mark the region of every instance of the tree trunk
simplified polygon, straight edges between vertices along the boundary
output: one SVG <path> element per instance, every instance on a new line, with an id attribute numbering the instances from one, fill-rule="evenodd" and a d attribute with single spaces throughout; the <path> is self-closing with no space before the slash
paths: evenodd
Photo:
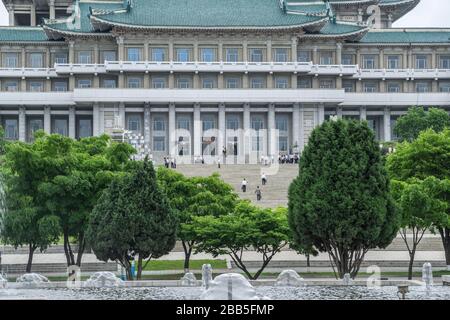
<path id="1" fill-rule="evenodd" d="M 138 260 L 138 264 L 137 268 L 138 266 L 137 273 L 137 280 L 141 280 L 142 276 L 143 262 L 142 256 L 140 255 L 139 254 Z"/>
<path id="2" fill-rule="evenodd" d="M 35 245 L 29 244 L 29 251 L 28 260 L 26 268 L 26 273 L 31 273 L 32 268 L 32 264 L 34 253 L 36 249 Z"/>
<path id="3" fill-rule="evenodd" d="M 408 280 L 412 280 L 413 270 L 414 259 L 415 253 L 411 253 L 410 255 L 410 259 L 408 269 Z"/>
<path id="4" fill-rule="evenodd" d="M 440 233 L 444 249 L 446 261 L 447 268 L 450 268 L 450 228 L 438 228 L 439 232 Z"/>
<path id="5" fill-rule="evenodd" d="M 191 244 L 188 242 L 182 241 L 182 244 L 185 256 L 184 263 L 184 271 L 185 273 L 189 272 L 190 264 L 190 259 L 192 251 L 192 244 Z"/>
<path id="6" fill-rule="evenodd" d="M 79 238 L 78 252 L 77 257 L 76 265 L 79 267 L 81 267 L 82 257 L 86 246 L 86 242 L 84 237 L 84 233 L 80 233 L 78 238 Z"/>

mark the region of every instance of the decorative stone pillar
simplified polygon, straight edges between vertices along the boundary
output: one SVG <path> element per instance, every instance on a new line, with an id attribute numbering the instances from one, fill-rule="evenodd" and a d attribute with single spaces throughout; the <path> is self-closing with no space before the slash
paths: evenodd
<path id="1" fill-rule="evenodd" d="M 32 1 L 30 9 L 30 25 L 32 26 L 36 26 L 36 5 L 34 1 Z"/>
<path id="2" fill-rule="evenodd" d="M 74 49 L 75 43 L 74 41 L 69 41 L 69 63 L 71 64 L 75 63 L 75 53 Z"/>
<path id="3" fill-rule="evenodd" d="M 194 124 L 193 129 L 194 127 L 193 137 L 194 153 L 194 157 L 198 157 L 202 156 L 201 144 L 202 142 L 202 128 L 201 115 L 200 104 L 196 103 L 195 105 L 194 103 L 194 111 L 193 118 Z"/>
<path id="4" fill-rule="evenodd" d="M 360 120 L 362 121 L 366 121 L 367 117 L 367 110 L 366 106 L 361 106 L 360 109 Z"/>
<path id="5" fill-rule="evenodd" d="M 49 6 L 49 18 L 51 19 L 55 19 L 56 15 L 55 8 L 55 0 L 49 0 L 48 4 Z"/>
<path id="6" fill-rule="evenodd" d="M 273 57 L 272 56 L 272 40 L 270 39 L 266 41 L 266 52 L 267 50 L 266 57 L 266 61 L 269 62 L 274 61 Z"/>
<path id="7" fill-rule="evenodd" d="M 313 64 L 320 64 L 318 53 L 318 47 L 316 46 L 314 46 L 313 51 Z"/>
<path id="8" fill-rule="evenodd" d="M 226 147 L 226 107 L 224 103 L 220 103 L 218 109 L 218 134 L 217 153 L 220 157 L 221 156 L 223 155 L 222 151 L 224 147 L 225 145 Z M 223 164 L 225 160 L 226 159 L 223 159 Z"/>
<path id="9" fill-rule="evenodd" d="M 323 102 L 318 105 L 317 118 L 317 125 L 322 125 L 325 119 L 325 110 Z"/>
<path id="10" fill-rule="evenodd" d="M 19 125 L 18 129 L 19 137 L 19 141 L 25 142 L 26 140 L 26 113 L 24 105 L 19 108 Z"/>
<path id="11" fill-rule="evenodd" d="M 276 145 L 277 139 L 276 125 L 275 118 L 275 106 L 272 102 L 268 107 L 268 123 L 267 128 L 268 146 L 268 150 L 267 154 L 268 156 L 272 156 L 272 154 L 275 158 L 276 149 L 277 149 Z"/>
<path id="12" fill-rule="evenodd" d="M 384 59 L 385 61 L 384 54 L 384 49 L 380 49 L 379 56 L 379 67 L 380 69 L 384 69 L 385 67 L 385 63 Z"/>
<path id="13" fill-rule="evenodd" d="M 176 107 L 174 103 L 170 103 L 169 106 L 168 122 L 169 136 L 169 155 L 173 157 L 177 155 L 176 148 L 176 142 L 177 144 L 176 137 Z"/>
<path id="14" fill-rule="evenodd" d="M 100 131 L 100 107 L 98 102 L 95 102 L 93 105 L 93 136 L 99 136 L 101 132 Z"/>
<path id="15" fill-rule="evenodd" d="M 125 60 L 124 45 L 124 40 L 123 36 L 119 36 L 117 39 L 118 49 L 118 59 L 119 61 L 123 61 Z"/>
<path id="16" fill-rule="evenodd" d="M 126 129 L 126 118 L 125 103 L 123 102 L 119 102 L 119 110 L 117 126 L 121 129 Z"/>
<path id="17" fill-rule="evenodd" d="M 386 107 L 384 108 L 383 125 L 384 133 L 383 137 L 385 142 L 387 142 L 391 141 L 391 112 L 390 107 Z"/>
<path id="18" fill-rule="evenodd" d="M 291 61 L 296 62 L 297 62 L 297 58 L 298 42 L 298 38 L 296 37 L 292 37 L 291 42 Z"/>
<path id="19" fill-rule="evenodd" d="M 300 125 L 301 127 L 300 118 L 300 107 L 299 103 L 295 103 L 293 106 L 292 121 L 292 145 L 297 145 L 300 149 Z"/>
<path id="20" fill-rule="evenodd" d="M 245 103 L 243 107 L 243 129 L 244 133 L 243 138 L 243 152 L 245 159 L 245 163 L 248 163 L 250 158 L 251 146 L 251 132 L 250 127 L 251 129 L 250 120 L 250 104 L 246 103 Z"/>
<path id="21" fill-rule="evenodd" d="M 337 43 L 336 46 L 336 63 L 337 65 L 341 65 L 342 63 L 342 43 Z"/>
<path id="22" fill-rule="evenodd" d="M 11 6 L 8 6 L 7 8 L 9 16 L 9 26 L 14 26 L 15 24 L 15 15 L 14 8 L 11 4 Z"/>
<path id="23" fill-rule="evenodd" d="M 51 132 L 51 110 L 49 106 L 45 106 L 44 109 L 44 132 L 48 134 L 52 133 Z"/>
<path id="24" fill-rule="evenodd" d="M 145 145 L 150 146 L 151 144 L 151 112 L 150 103 L 148 102 L 147 101 L 144 105 L 144 141 Z"/>
<path id="25" fill-rule="evenodd" d="M 75 108 L 74 106 L 70 106 L 69 109 L 69 136 L 70 138 L 75 139 L 76 137 L 76 115 Z M 95 125 L 93 120 L 93 122 L 93 129 Z"/>

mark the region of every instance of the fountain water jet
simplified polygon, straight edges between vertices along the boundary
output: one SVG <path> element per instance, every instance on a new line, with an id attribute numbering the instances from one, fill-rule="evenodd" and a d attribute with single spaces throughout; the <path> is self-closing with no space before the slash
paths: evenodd
<path id="1" fill-rule="evenodd" d="M 19 283 L 26 287 L 37 287 L 45 283 L 49 283 L 50 282 L 45 276 L 35 273 L 27 273 L 29 274 L 24 274 L 19 277 L 16 279 L 16 283 Z"/>
<path id="2" fill-rule="evenodd" d="M 209 285 L 212 280 L 212 268 L 210 264 L 203 264 L 202 269 L 202 282 L 203 286 L 207 289 L 209 289 Z"/>
<path id="3" fill-rule="evenodd" d="M 195 276 L 192 272 L 188 272 L 180 279 L 181 281 L 182 286 L 196 286 L 198 285 L 197 280 Z"/>
<path id="4" fill-rule="evenodd" d="M 0 272 L 0 289 L 5 289 L 7 286 L 8 281 L 7 280 Z"/>
<path id="5" fill-rule="evenodd" d="M 234 273 L 228 273 L 226 274 L 222 274 L 218 276 L 212 281 L 210 283 L 209 289 L 205 290 L 199 299 L 203 300 L 258 300 L 262 298 L 258 297 L 254 288 L 246 278 L 240 274 Z"/>
<path id="6" fill-rule="evenodd" d="M 430 290 L 433 285 L 433 274 L 432 267 L 431 263 L 425 263 L 422 268 L 422 280 L 425 284 L 427 290 Z"/>
<path id="7" fill-rule="evenodd" d="M 109 288 L 122 286 L 124 285 L 124 281 L 118 278 L 114 273 L 110 272 L 97 272 L 92 275 L 91 275 L 89 279 L 85 281 L 84 286 L 84 287 L 97 288 Z"/>
<path id="8" fill-rule="evenodd" d="M 353 279 L 352 281 L 351 277 L 349 273 L 345 273 L 343 278 L 342 281 L 344 285 L 352 285 L 353 283 Z"/>
<path id="9" fill-rule="evenodd" d="M 279 275 L 276 281 L 276 286 L 282 286 L 287 287 L 291 286 L 293 287 L 306 286 L 304 279 L 294 270 L 283 270 Z"/>

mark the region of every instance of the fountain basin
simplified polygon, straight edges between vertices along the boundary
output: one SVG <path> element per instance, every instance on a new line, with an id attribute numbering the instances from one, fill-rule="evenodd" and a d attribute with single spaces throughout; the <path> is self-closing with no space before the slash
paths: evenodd
<path id="1" fill-rule="evenodd" d="M 443 275 L 442 278 L 443 285 L 450 286 L 450 275 Z"/>

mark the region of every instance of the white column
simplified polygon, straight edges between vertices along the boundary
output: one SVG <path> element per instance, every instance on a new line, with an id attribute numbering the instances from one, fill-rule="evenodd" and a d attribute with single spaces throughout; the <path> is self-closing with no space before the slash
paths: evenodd
<path id="1" fill-rule="evenodd" d="M 151 144 L 151 114 L 150 103 L 146 102 L 144 106 L 144 143 L 148 146 L 152 145 Z"/>
<path id="2" fill-rule="evenodd" d="M 343 110 L 341 106 L 337 106 L 336 110 L 336 114 L 338 118 L 338 119 L 342 119 L 343 115 Z"/>
<path id="3" fill-rule="evenodd" d="M 367 110 L 366 106 L 362 106 L 360 109 L 360 119 L 361 121 L 365 121 L 367 118 Z"/>
<path id="4" fill-rule="evenodd" d="M 293 106 L 292 121 L 292 145 L 297 145 L 300 150 L 300 107 L 299 103 L 295 103 Z"/>
<path id="5" fill-rule="evenodd" d="M 276 156 L 276 149 L 277 136 L 276 132 L 275 113 L 275 105 L 273 104 L 269 104 L 268 111 L 268 123 L 267 127 L 268 149 L 267 155 L 270 156 Z"/>
<path id="6" fill-rule="evenodd" d="M 48 4 L 49 6 L 49 18 L 51 19 L 55 19 L 56 14 L 55 13 L 55 0 L 49 0 Z"/>
<path id="7" fill-rule="evenodd" d="M 174 103 L 170 103 L 169 106 L 168 119 L 169 139 L 169 155 L 172 156 L 176 156 L 177 152 L 176 151 L 176 108 Z"/>
<path id="8" fill-rule="evenodd" d="M 26 140 L 26 121 L 25 106 L 24 108 L 23 106 L 19 108 L 19 141 L 25 142 Z"/>
<path id="9" fill-rule="evenodd" d="M 304 107 L 302 106 L 300 106 L 300 112 L 299 116 L 300 124 L 300 132 L 299 144 L 300 152 L 302 152 L 304 148 L 305 144 L 305 140 L 304 123 Z"/>
<path id="10" fill-rule="evenodd" d="M 318 114 L 317 112 L 318 119 L 317 124 L 319 125 L 323 124 L 325 117 L 324 103 L 323 105 L 322 103 L 318 105 Z"/>
<path id="11" fill-rule="evenodd" d="M 44 129 L 45 133 L 50 134 L 51 132 L 51 111 L 49 106 L 45 106 L 44 109 Z"/>
<path id="12" fill-rule="evenodd" d="M 383 124 L 384 132 L 384 141 L 388 142 L 391 141 L 391 112 L 390 107 L 385 107 L 384 110 Z"/>
<path id="13" fill-rule="evenodd" d="M 251 129 L 250 122 L 250 104 L 246 103 L 245 105 L 244 103 L 243 120 L 243 129 L 244 133 L 243 140 L 243 146 L 245 161 L 245 163 L 248 163 L 249 161 L 251 149 L 251 134 L 250 127 Z"/>
<path id="14" fill-rule="evenodd" d="M 94 103 L 93 108 L 93 136 L 99 136 L 100 134 L 100 108 L 99 103 Z"/>
<path id="15" fill-rule="evenodd" d="M 15 24 L 15 13 L 13 7 L 14 6 L 10 6 L 8 7 L 9 19 L 9 26 L 14 26 Z"/>
<path id="16" fill-rule="evenodd" d="M 125 130 L 126 128 L 126 118 L 125 103 L 123 102 L 119 102 L 119 108 L 118 123 L 118 127 Z"/>
<path id="17" fill-rule="evenodd" d="M 36 26 L 36 6 L 34 2 L 34 0 L 31 5 L 30 12 L 30 25 L 32 26 Z"/>
<path id="18" fill-rule="evenodd" d="M 218 113 L 218 134 L 217 153 L 220 157 L 221 156 L 223 155 L 222 151 L 224 147 L 226 144 L 226 119 L 225 104 L 221 103 L 219 106 Z M 225 160 L 224 158 L 223 161 Z"/>
<path id="19" fill-rule="evenodd" d="M 75 111 L 75 107 L 71 106 L 70 108 L 69 106 L 69 137 L 73 139 L 77 138 L 76 137 L 76 120 Z M 94 126 L 92 127 L 95 127 L 95 123 Z"/>
<path id="20" fill-rule="evenodd" d="M 194 117 L 193 115 L 194 125 L 193 141 L 194 149 L 194 157 L 198 157 L 202 155 L 201 147 L 202 133 L 201 113 L 200 108 L 200 104 L 196 103 L 195 105 L 194 103 Z"/>

